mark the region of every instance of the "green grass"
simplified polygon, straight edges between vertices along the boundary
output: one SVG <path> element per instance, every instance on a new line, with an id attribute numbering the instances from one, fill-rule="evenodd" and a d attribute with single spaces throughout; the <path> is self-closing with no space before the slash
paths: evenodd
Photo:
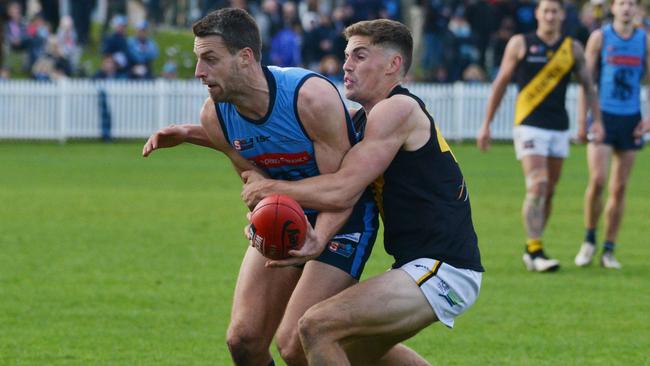
<path id="1" fill-rule="evenodd" d="M 185 146 L 156 153 L 148 159 L 139 158 L 141 142 L 105 144 L 93 143 L 41 144 L 0 142 L 0 365 L 221 365 L 231 363 L 224 343 L 234 283 L 245 245 L 241 235 L 246 208 L 239 201 L 240 183 L 225 158 L 206 149 Z M 606 271 L 596 266 L 579 270 L 571 264 L 583 236 L 581 206 L 586 177 L 583 147 L 574 147 L 558 189 L 554 213 L 545 237 L 547 250 L 562 261 L 563 268 L 556 274 L 533 274 L 525 271 L 521 262 L 524 234 L 519 215 L 524 183 L 510 145 L 496 145 L 489 154 L 481 154 L 471 145 L 453 146 L 468 181 L 486 274 L 480 296 L 474 307 L 458 319 L 453 332 L 436 323 L 406 343 L 435 364 L 454 365 L 641 365 L 649 363 L 650 325 L 646 315 L 650 298 L 650 249 L 647 238 L 647 212 L 650 207 L 650 158 L 646 149 L 640 155 L 632 178 L 618 256 L 625 268 L 620 272 Z M 383 272 L 390 262 L 379 243 L 367 267 L 365 277 Z"/>

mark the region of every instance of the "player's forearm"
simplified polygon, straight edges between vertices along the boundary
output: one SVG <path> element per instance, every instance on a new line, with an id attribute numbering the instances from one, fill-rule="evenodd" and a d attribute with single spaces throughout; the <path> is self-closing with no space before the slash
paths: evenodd
<path id="1" fill-rule="evenodd" d="M 192 124 L 186 124 L 178 126 L 184 130 L 184 142 L 189 143 L 200 146 L 216 149 L 216 147 L 210 139 L 207 133 L 204 128 L 200 125 Z"/>
<path id="2" fill-rule="evenodd" d="M 488 126 L 492 122 L 507 88 L 508 83 L 507 80 L 501 79 L 497 79 L 494 83 L 492 91 L 488 100 L 484 124 Z"/>
<path id="3" fill-rule="evenodd" d="M 586 84 L 588 85 L 583 85 L 583 90 L 584 94 L 585 104 L 588 104 L 591 112 L 592 118 L 594 123 L 601 123 L 602 119 L 599 101 L 595 89 L 591 83 Z"/>
<path id="4" fill-rule="evenodd" d="M 363 191 L 359 192 L 355 192 L 353 187 L 346 187 L 336 181 L 341 182 L 341 180 L 331 179 L 322 179 L 324 176 L 315 177 L 292 182 L 286 181 L 273 181 L 263 192 L 265 195 L 273 193 L 285 194 L 293 198 L 297 201 L 304 207 L 314 209 L 320 211 L 340 211 L 353 207 Z"/>
<path id="5" fill-rule="evenodd" d="M 577 109 L 578 116 L 577 120 L 578 124 L 578 129 L 583 132 L 586 128 L 587 106 L 586 99 L 584 93 L 584 91 L 580 88 L 578 92 L 577 100 L 577 104 L 578 110 Z"/>
<path id="6" fill-rule="evenodd" d="M 347 210 L 335 212 L 322 212 L 318 215 L 315 227 L 314 229 L 319 243 L 327 243 L 340 229 L 347 221 L 352 212 L 352 208 L 347 209 Z"/>

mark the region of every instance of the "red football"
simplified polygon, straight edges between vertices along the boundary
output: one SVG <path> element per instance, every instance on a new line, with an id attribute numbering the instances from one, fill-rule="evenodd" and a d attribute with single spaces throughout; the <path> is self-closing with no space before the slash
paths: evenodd
<path id="1" fill-rule="evenodd" d="M 293 199 L 285 195 L 279 195 L 275 194 L 267 197 L 260 201 L 252 212 L 251 223 L 252 242 L 254 246 L 261 254 L 270 259 L 278 260 L 288 258 L 290 250 L 296 250 L 301 248 L 304 243 L 307 229 L 307 221 L 300 205 Z"/>

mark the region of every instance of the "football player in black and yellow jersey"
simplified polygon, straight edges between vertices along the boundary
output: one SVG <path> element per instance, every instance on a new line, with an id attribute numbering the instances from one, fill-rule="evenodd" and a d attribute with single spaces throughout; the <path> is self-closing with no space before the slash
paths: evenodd
<path id="1" fill-rule="evenodd" d="M 585 65 L 584 50 L 576 40 L 561 34 L 561 26 L 564 16 L 563 0 L 540 0 L 535 11 L 538 27 L 534 33 L 514 35 L 509 41 L 489 98 L 485 118 L 477 137 L 477 144 L 481 150 L 488 150 L 490 139 L 490 124 L 513 75 L 518 86 L 513 136 L 517 159 L 521 161 L 527 189 L 522 211 L 524 224 L 527 234 L 526 248 L 523 258 L 526 268 L 531 271 L 544 272 L 558 270 L 560 261 L 546 257 L 542 243 L 542 234 L 550 214 L 553 194 L 561 173 L 563 161 L 568 156 L 569 144 L 569 120 L 565 106 L 566 90 L 572 71 L 583 88 L 593 116 L 591 131 L 595 140 L 602 140 L 602 126 L 598 99 L 589 73 Z"/>
<path id="2" fill-rule="evenodd" d="M 321 210 L 344 210 L 355 202 L 367 186 L 372 183 L 383 219 L 385 250 L 396 259 L 391 270 L 358 284 L 330 299 L 314 306 L 299 320 L 301 339 L 310 365 L 378 364 L 429 364 L 411 352 L 408 357 L 394 358 L 395 353 L 386 355 L 387 350 L 436 321 L 453 328 L 455 319 L 474 303 L 479 293 L 483 269 L 472 219 L 467 185 L 455 157 L 422 101 L 401 85 L 412 60 L 412 37 L 407 27 L 400 23 L 388 20 L 356 22 L 345 30 L 347 40 L 344 85 L 347 98 L 361 104 L 362 109 L 353 112 L 355 122 L 366 127 L 363 139 L 348 152 L 337 172 L 296 182 L 263 180 L 253 174 L 244 174 L 246 179 L 256 179 L 244 187 L 242 195 L 248 205 L 271 193 L 285 193 L 295 198 L 304 206 Z M 292 265 L 314 258 L 320 253 L 337 247 L 336 243 L 318 232 L 311 231 L 302 250 L 291 253 L 294 258 L 268 265 Z"/>

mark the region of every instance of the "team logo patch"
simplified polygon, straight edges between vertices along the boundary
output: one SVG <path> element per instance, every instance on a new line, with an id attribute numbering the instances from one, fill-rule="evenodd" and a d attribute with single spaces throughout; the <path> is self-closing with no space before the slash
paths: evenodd
<path id="1" fill-rule="evenodd" d="M 439 296 L 446 300 L 448 304 L 452 307 L 456 305 L 459 305 L 463 303 L 462 299 L 458 295 L 454 290 L 450 288 L 448 284 L 442 280 L 439 280 L 438 285 L 439 292 Z"/>
<path id="2" fill-rule="evenodd" d="M 355 248 L 352 244 L 348 243 L 333 241 L 331 241 L 328 245 L 328 250 L 334 253 L 342 256 L 346 258 L 348 258 L 354 253 L 355 249 Z"/>
<path id="3" fill-rule="evenodd" d="M 361 233 L 347 233 L 345 234 L 339 234 L 333 237 L 334 240 L 341 239 L 347 240 L 352 242 L 357 243 L 359 242 L 361 237 Z"/>
<path id="4" fill-rule="evenodd" d="M 533 149 L 535 147 L 534 140 L 525 140 L 527 141 L 523 141 L 523 148 L 526 149 Z"/>

